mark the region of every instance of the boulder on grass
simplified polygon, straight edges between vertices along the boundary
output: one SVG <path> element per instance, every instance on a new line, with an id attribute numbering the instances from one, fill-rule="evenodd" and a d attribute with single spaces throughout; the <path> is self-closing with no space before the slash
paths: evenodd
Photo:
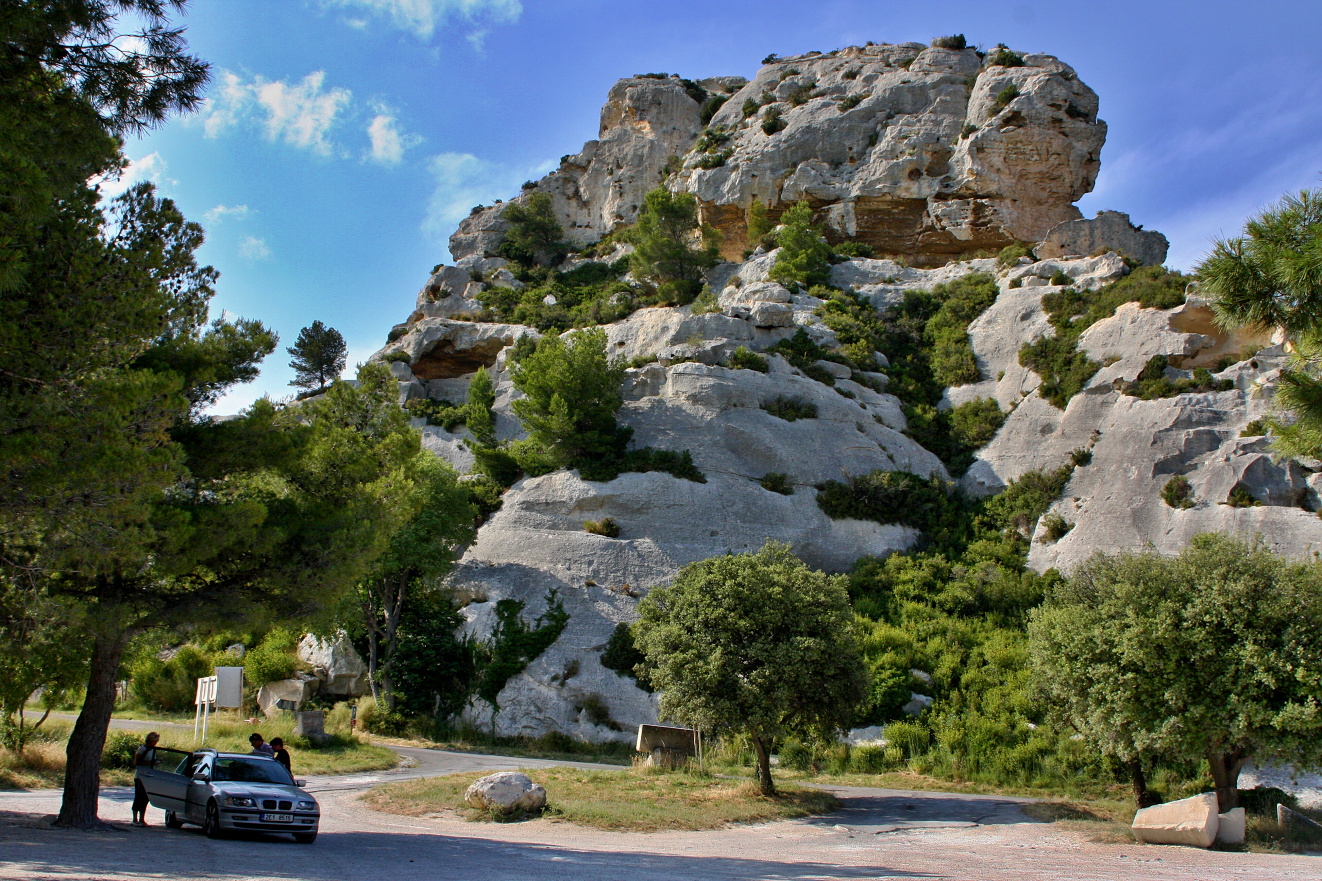
<path id="1" fill-rule="evenodd" d="M 1215 793 L 1205 793 L 1197 796 L 1138 810 L 1131 826 L 1137 841 L 1156 844 L 1180 844 L 1208 848 L 1216 841 L 1219 825 L 1218 802 Z"/>
<path id="2" fill-rule="evenodd" d="M 527 775 L 517 772 L 500 772 L 477 779 L 465 792 L 465 801 L 474 808 L 503 814 L 526 813 L 536 813 L 546 805 L 546 791 L 540 784 L 534 783 Z"/>

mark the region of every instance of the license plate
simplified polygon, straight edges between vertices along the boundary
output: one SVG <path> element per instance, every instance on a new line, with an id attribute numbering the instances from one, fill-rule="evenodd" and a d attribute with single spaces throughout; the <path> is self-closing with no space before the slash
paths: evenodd
<path id="1" fill-rule="evenodd" d="M 289 814 L 262 814 L 261 818 L 263 822 L 282 823 L 292 823 L 294 819 L 293 815 Z"/>

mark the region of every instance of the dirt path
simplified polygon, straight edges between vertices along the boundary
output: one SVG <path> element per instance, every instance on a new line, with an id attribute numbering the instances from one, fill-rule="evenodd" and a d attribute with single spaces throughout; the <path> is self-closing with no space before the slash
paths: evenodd
<path id="1" fill-rule="evenodd" d="M 1023 816 L 1013 799 L 841 788 L 846 809 L 831 817 L 697 833 L 611 834 L 546 820 L 506 825 L 468 823 L 452 817 L 412 818 L 373 812 L 357 800 L 365 779 L 351 788 L 324 787 L 322 833 L 314 845 L 298 845 L 280 835 L 211 841 L 192 828 L 173 832 L 160 825 L 92 833 L 53 830 L 45 818 L 58 808 L 58 792 L 0 793 L 0 877 L 17 881 L 126 881 L 145 878 L 346 881 L 381 878 L 388 881 L 534 879 L 541 881 L 677 881 L 717 879 L 957 879 L 984 881 L 1051 881 L 1103 878 L 1107 881 L 1322 880 L 1322 858 L 1210 852 L 1189 848 L 1095 844 Z M 128 789 L 108 792 L 100 808 L 103 818 L 127 818 Z M 458 753 L 426 758 L 465 766 L 470 760 Z M 480 767 L 518 761 L 483 755 Z"/>

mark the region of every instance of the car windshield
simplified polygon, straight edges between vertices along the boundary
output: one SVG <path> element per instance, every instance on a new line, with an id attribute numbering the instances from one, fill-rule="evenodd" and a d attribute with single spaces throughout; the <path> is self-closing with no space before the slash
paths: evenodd
<path id="1" fill-rule="evenodd" d="M 274 761 L 261 761 L 253 759 L 221 757 L 217 759 L 212 776 L 212 781 L 232 781 L 294 785 L 293 779 L 283 766 Z"/>

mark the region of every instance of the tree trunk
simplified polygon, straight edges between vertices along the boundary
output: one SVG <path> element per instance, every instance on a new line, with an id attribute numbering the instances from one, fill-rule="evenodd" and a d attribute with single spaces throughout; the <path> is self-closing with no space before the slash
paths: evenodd
<path id="1" fill-rule="evenodd" d="M 1214 749 L 1209 752 L 1208 759 L 1221 814 L 1239 806 L 1237 784 L 1240 771 L 1247 758 L 1242 748 L 1237 747 L 1227 752 L 1219 752 Z"/>
<path id="2" fill-rule="evenodd" d="M 1136 805 L 1139 809 L 1159 804 L 1160 800 L 1147 789 L 1145 774 L 1143 770 L 1141 760 L 1133 759 L 1126 763 L 1131 779 Z"/>
<path id="3" fill-rule="evenodd" d="M 374 701 L 379 705 L 380 701 L 377 679 L 378 657 L 378 638 L 376 632 L 369 626 L 367 634 L 369 647 L 368 670 L 370 691 Z"/>
<path id="4" fill-rule="evenodd" d="M 759 735 L 753 734 L 752 738 L 757 756 L 757 769 L 761 793 L 765 796 L 774 797 L 776 792 L 771 776 L 768 746 Z"/>
<path id="5" fill-rule="evenodd" d="M 101 824 L 97 815 L 98 806 L 100 762 L 115 701 L 115 679 L 121 657 L 131 633 L 127 629 L 117 632 L 97 632 L 93 645 L 86 698 L 67 744 L 65 781 L 62 805 L 54 825 L 75 828 L 92 828 Z"/>

